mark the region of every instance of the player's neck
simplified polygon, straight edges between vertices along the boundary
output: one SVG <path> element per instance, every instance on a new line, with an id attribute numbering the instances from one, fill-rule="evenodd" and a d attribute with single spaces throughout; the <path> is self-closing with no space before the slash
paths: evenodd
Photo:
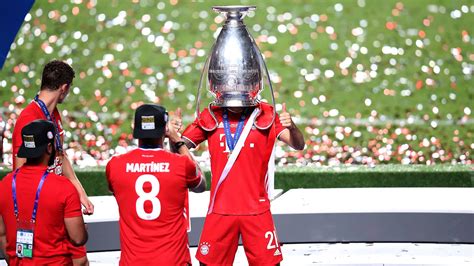
<path id="1" fill-rule="evenodd" d="M 45 153 L 40 158 L 32 159 L 27 159 L 24 165 L 33 166 L 48 166 L 49 160 L 50 159 L 49 155 Z"/>
<path id="2" fill-rule="evenodd" d="M 139 139 L 139 147 L 142 149 L 153 149 L 162 148 L 163 146 L 163 141 L 158 139 L 146 139 L 148 140 Z"/>
<path id="3" fill-rule="evenodd" d="M 50 114 L 52 114 L 57 105 L 58 101 L 58 97 L 59 98 L 56 92 L 57 91 L 41 90 L 38 95 L 38 98 L 45 103 L 46 106 Z"/>

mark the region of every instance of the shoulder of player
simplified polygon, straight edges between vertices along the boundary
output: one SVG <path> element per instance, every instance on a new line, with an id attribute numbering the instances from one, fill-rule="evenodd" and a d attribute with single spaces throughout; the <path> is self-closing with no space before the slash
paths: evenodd
<path id="1" fill-rule="evenodd" d="M 23 109 L 19 116 L 20 119 L 23 116 L 28 116 L 26 115 L 34 116 L 38 116 L 38 114 L 42 115 L 41 109 L 36 102 L 32 101 Z"/>
<path id="2" fill-rule="evenodd" d="M 25 125 L 33 121 L 40 119 L 44 119 L 41 112 L 33 108 L 34 103 L 30 103 L 20 114 L 17 119 L 13 130 L 14 136 L 17 135 L 14 133 L 18 132 L 19 133 Z"/>
<path id="3" fill-rule="evenodd" d="M 0 189 L 3 189 L 4 186 L 9 186 L 7 187 L 11 188 L 12 173 L 8 173 L 7 175 L 3 177 L 0 181 Z"/>
<path id="4" fill-rule="evenodd" d="M 52 172 L 48 174 L 47 179 L 49 180 L 53 180 L 55 182 L 66 182 L 66 181 L 70 182 L 68 178 L 62 175 L 58 175 L 54 173 L 53 174 Z"/>
<path id="5" fill-rule="evenodd" d="M 32 102 L 33 103 L 28 104 L 21 112 L 17 119 L 17 124 L 19 121 L 30 120 L 42 119 L 42 114 L 40 109 L 38 108 L 36 104 Z"/>
<path id="6" fill-rule="evenodd" d="M 75 189 L 73 184 L 72 183 L 67 177 L 61 175 L 53 174 L 55 173 L 50 173 L 47 178 L 47 181 L 46 182 L 52 184 L 54 186 L 60 187 L 61 189 L 61 191 L 67 191 L 67 189 Z"/>
<path id="7" fill-rule="evenodd" d="M 174 153 L 167 151 L 170 155 L 171 158 L 175 160 L 180 160 L 185 161 L 190 159 L 185 155 L 183 155 L 176 153 Z"/>
<path id="8" fill-rule="evenodd" d="M 216 125 L 215 124 L 214 116 L 218 121 L 222 119 L 222 107 L 212 106 L 211 107 L 205 108 L 196 119 L 201 127 L 204 126 L 208 128 L 212 128 Z"/>
<path id="9" fill-rule="evenodd" d="M 117 154 L 113 155 L 110 159 L 108 163 L 108 164 L 116 162 L 122 160 L 126 160 L 130 157 L 136 156 L 137 153 L 139 153 L 138 148 L 137 148 L 126 152 L 127 153 Z"/>
<path id="10" fill-rule="evenodd" d="M 270 104 L 265 102 L 260 102 L 258 106 L 260 110 L 262 110 L 264 112 L 273 112 L 274 106 Z"/>

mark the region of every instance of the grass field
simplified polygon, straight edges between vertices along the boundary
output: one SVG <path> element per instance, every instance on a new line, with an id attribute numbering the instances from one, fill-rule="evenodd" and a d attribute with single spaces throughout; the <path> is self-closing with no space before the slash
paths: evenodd
<path id="1" fill-rule="evenodd" d="M 364 187 L 474 187 L 474 171 L 472 166 L 462 165 L 440 165 L 434 166 L 412 165 L 405 166 L 397 165 L 380 165 L 375 167 L 357 166 L 315 167 L 311 168 L 279 167 L 275 175 L 275 188 L 283 189 L 285 191 L 296 188 L 341 188 Z M 104 168 L 89 168 L 85 169 L 76 169 L 76 173 L 89 196 L 105 195 L 109 194 Z M 7 173 L 8 169 L 0 169 L 0 180 Z M 206 176 L 208 180 L 208 186 L 210 183 L 210 173 L 206 171 Z"/>
<path id="2" fill-rule="evenodd" d="M 257 2 L 257 10 L 244 20 L 266 59 L 275 90 L 277 103 L 285 102 L 307 138 L 307 152 L 301 155 L 306 161 L 332 165 L 331 160 L 361 164 L 380 163 L 428 164 L 435 163 L 472 163 L 474 122 L 472 115 L 474 92 L 472 77 L 474 66 L 474 39 L 471 27 L 474 23 L 474 6 L 472 1 L 381 1 L 369 0 L 348 1 L 274 0 Z M 222 23 L 222 18 L 211 10 L 212 5 L 236 4 L 240 1 L 134 1 L 85 1 L 81 0 L 63 1 L 36 1 L 18 35 L 0 76 L 0 92 L 2 119 L 7 122 L 6 135 L 8 140 L 16 116 L 37 92 L 43 65 L 51 59 L 58 58 L 70 62 L 77 73 L 68 101 L 62 106 L 69 148 L 80 154 L 73 160 L 78 164 L 86 154 L 99 161 L 107 161 L 116 145 L 129 145 L 132 111 L 142 102 L 154 102 L 162 104 L 172 111 L 179 107 L 183 108 L 186 122 L 190 122 L 194 111 L 198 80 L 204 63 Z M 362 154 L 351 161 L 350 156 L 358 151 Z M 269 99 L 268 89 L 263 92 L 263 97 Z M 349 158 L 341 159 L 345 150 Z M 252 4 L 248 0 L 240 4 Z"/>

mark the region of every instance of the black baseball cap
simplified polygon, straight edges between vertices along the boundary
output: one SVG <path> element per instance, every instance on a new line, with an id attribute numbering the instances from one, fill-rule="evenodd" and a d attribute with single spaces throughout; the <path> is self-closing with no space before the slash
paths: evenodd
<path id="1" fill-rule="evenodd" d="M 137 108 L 135 113 L 133 137 L 137 139 L 152 138 L 159 138 L 163 136 L 165 132 L 166 128 L 166 124 L 168 121 L 168 114 L 165 108 L 161 106 L 154 104 L 144 104 Z"/>
<path id="2" fill-rule="evenodd" d="M 49 121 L 43 120 L 36 120 L 24 126 L 21 133 L 22 135 L 22 144 L 19 149 L 17 156 L 21 158 L 37 158 L 44 154 L 46 150 L 49 143 L 53 144 L 54 149 L 54 143 L 55 129 L 53 123 Z"/>

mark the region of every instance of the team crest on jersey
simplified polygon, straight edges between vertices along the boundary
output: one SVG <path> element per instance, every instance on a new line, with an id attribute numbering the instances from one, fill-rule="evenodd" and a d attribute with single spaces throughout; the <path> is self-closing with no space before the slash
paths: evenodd
<path id="1" fill-rule="evenodd" d="M 207 255 L 209 252 L 211 246 L 208 242 L 204 242 L 202 243 L 201 244 L 200 249 L 200 253 L 203 255 Z"/>

